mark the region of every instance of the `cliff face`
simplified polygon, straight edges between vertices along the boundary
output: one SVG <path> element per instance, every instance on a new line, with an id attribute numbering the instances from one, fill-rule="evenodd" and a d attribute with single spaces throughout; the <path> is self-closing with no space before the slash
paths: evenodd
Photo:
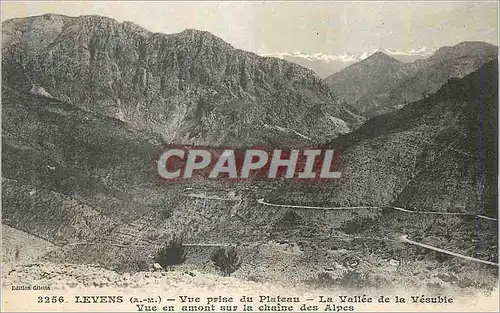
<path id="1" fill-rule="evenodd" d="M 235 49 L 229 44 L 207 32 L 190 30 L 168 35 L 149 32 L 131 23 L 120 23 L 112 19 L 96 16 L 71 17 L 50 15 L 10 20 L 3 23 L 3 82 L 18 90 L 35 91 L 76 105 L 85 110 L 117 118 L 135 127 L 161 134 L 167 142 L 203 144 L 301 144 L 305 142 L 320 142 L 351 130 L 361 119 L 346 109 L 313 72 L 297 65 L 280 59 L 259 57 L 255 54 Z"/>

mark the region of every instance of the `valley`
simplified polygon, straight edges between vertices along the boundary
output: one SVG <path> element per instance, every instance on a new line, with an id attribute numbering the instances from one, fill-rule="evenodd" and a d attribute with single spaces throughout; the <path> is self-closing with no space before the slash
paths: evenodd
<path id="1" fill-rule="evenodd" d="M 50 14 L 4 21 L 2 29 L 2 189 L 3 285 L 10 286 L 26 281 L 53 285 L 57 288 L 92 287 L 136 287 L 164 283 L 167 276 L 191 285 L 196 278 L 212 287 L 222 282 L 245 288 L 250 284 L 283 284 L 318 289 L 424 289 L 432 296 L 444 293 L 495 293 L 498 277 L 498 67 L 496 46 L 467 42 L 437 50 L 432 56 L 407 64 L 378 52 L 325 80 L 297 64 L 240 50 L 207 32 L 188 30 L 173 34 L 152 33 L 135 24 L 98 16 L 72 17 Z M 336 179 L 301 181 L 279 177 L 268 180 L 249 179 L 240 181 L 208 179 L 194 168 L 186 181 L 164 181 L 158 171 L 158 159 L 169 145 L 224 147 L 242 150 L 261 145 L 269 149 L 314 147 L 338 153 Z M 161 252 L 174 242 L 179 239 L 179 263 L 160 266 Z M 221 249 L 238 257 L 230 271 L 215 265 L 214 254 Z"/>

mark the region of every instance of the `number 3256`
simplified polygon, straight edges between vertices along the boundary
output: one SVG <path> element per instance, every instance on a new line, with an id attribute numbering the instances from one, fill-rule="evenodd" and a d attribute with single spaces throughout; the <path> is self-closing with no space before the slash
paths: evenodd
<path id="1" fill-rule="evenodd" d="M 46 296 L 39 296 L 38 299 L 38 303 L 62 303 L 65 301 L 63 296 L 50 296 L 52 297 Z"/>

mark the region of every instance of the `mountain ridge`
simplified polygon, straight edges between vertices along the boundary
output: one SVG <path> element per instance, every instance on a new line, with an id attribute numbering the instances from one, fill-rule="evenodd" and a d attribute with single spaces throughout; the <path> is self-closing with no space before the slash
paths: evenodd
<path id="1" fill-rule="evenodd" d="M 425 47 L 417 49 L 411 49 L 408 51 L 401 51 L 394 49 L 378 48 L 370 52 L 352 53 L 328 53 L 322 52 L 309 54 L 298 51 L 294 52 L 280 52 L 266 53 L 261 51 L 257 51 L 257 54 L 263 56 L 275 57 L 296 63 L 312 70 L 317 74 L 324 79 L 344 69 L 348 66 L 361 61 L 373 54 L 377 52 L 382 52 L 405 63 L 413 62 L 430 56 L 435 50 Z"/>
<path id="2" fill-rule="evenodd" d="M 71 17 L 44 15 L 3 23 L 4 42 L 2 49 L 3 82 L 20 90 L 29 91 L 35 86 L 55 98 L 75 104 L 83 109 L 123 120 L 135 127 L 162 134 L 167 142 L 202 144 L 278 144 L 285 137 L 287 143 L 299 145 L 310 142 L 322 142 L 359 125 L 363 119 L 349 111 L 349 107 L 339 101 L 317 75 L 310 70 L 293 63 L 273 58 L 263 58 L 253 53 L 237 49 L 209 32 L 188 29 L 176 34 L 152 33 L 134 25 L 99 16 Z M 308 141 L 292 132 L 284 133 L 276 130 L 264 132 L 264 123 L 291 129 L 300 127 Z M 230 110 L 231 119 L 222 116 Z"/>
<path id="3" fill-rule="evenodd" d="M 369 73 L 372 71 L 372 64 L 365 60 L 358 62 L 356 68 L 351 66 L 325 79 L 325 81 L 340 98 L 344 98 L 358 112 L 367 117 L 390 112 L 402 107 L 407 103 L 422 99 L 426 95 L 434 93 L 450 79 L 463 77 L 498 56 L 498 47 L 484 42 L 471 41 L 463 42 L 451 47 L 443 47 L 427 58 L 410 63 L 401 63 L 396 66 L 387 62 L 379 62 L 379 76 L 370 77 Z M 356 90 L 355 94 L 351 90 Z"/>
<path id="4" fill-rule="evenodd" d="M 386 96 L 387 82 L 393 79 L 392 77 L 397 76 L 403 63 L 396 59 L 381 52 L 377 52 L 360 62 L 352 64 L 341 71 L 328 77 L 325 81 L 333 91 L 336 91 L 342 100 L 352 105 L 357 112 L 363 112 L 365 108 L 353 105 L 365 97 L 369 99 L 373 99 Z"/>

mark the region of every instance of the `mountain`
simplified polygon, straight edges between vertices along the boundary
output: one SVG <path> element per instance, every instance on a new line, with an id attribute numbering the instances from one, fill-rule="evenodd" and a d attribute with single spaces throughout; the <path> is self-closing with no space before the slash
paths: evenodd
<path id="1" fill-rule="evenodd" d="M 353 132 L 332 141 L 329 145 L 338 149 L 342 164 L 343 178 L 335 189 L 332 198 L 345 201 L 349 204 L 391 205 L 422 210 L 464 212 L 475 213 L 479 211 L 491 216 L 497 216 L 497 178 L 498 92 L 498 62 L 494 60 L 487 63 L 474 72 L 462 79 L 452 79 L 431 96 L 410 104 L 390 114 L 377 116 L 369 120 L 362 126 Z"/>
<path id="2" fill-rule="evenodd" d="M 186 185 L 161 183 L 154 165 L 164 142 L 240 145 L 265 144 L 289 146 L 323 141 L 349 131 L 362 120 L 348 110 L 312 71 L 283 60 L 262 57 L 236 49 L 210 33 L 191 30 L 169 35 L 151 33 L 132 23 L 121 23 L 99 16 L 70 17 L 49 14 L 41 16 L 10 20 L 2 24 L 2 223 L 46 241 L 55 247 L 46 258 L 60 262 L 97 263 L 110 267 L 137 269 L 175 232 L 190 240 L 212 236 L 234 239 L 234 231 L 261 236 L 260 222 L 272 223 L 274 212 L 263 214 L 242 205 L 245 219 L 231 219 L 232 227 L 221 226 L 233 216 L 226 213 L 235 210 L 233 202 L 201 204 L 198 199 L 184 196 Z M 211 186 L 210 182 L 194 182 L 193 187 Z"/>
<path id="3" fill-rule="evenodd" d="M 290 143 L 319 142 L 349 131 L 362 120 L 336 99 L 327 86 L 311 71 L 289 62 L 273 58 L 264 58 L 252 53 L 239 50 L 208 32 L 189 30 L 169 35 L 150 32 L 130 22 L 120 23 L 112 19 L 98 16 L 69 17 L 60 15 L 48 14 L 41 16 L 8 20 L 2 24 L 3 40 L 2 51 L 3 83 L 22 91 L 30 91 L 77 105 L 81 109 L 122 120 L 133 127 L 162 135 L 166 142 L 201 144 L 265 144 Z M 300 136 L 295 133 L 300 129 Z"/>
<path id="4" fill-rule="evenodd" d="M 384 90 L 388 88 L 387 82 L 392 80 L 397 74 L 400 69 L 403 65 L 403 63 L 381 52 L 377 52 L 372 55 L 361 62 L 356 63 L 352 65 L 340 72 L 331 76 L 325 80 L 333 90 L 335 90 L 342 99 L 348 103 L 353 104 L 364 97 L 370 98 L 382 97 Z M 360 109 L 358 106 L 356 109 Z"/>
<path id="5" fill-rule="evenodd" d="M 411 77 L 403 82 L 391 91 L 390 102 L 394 104 L 396 103 L 411 102 L 421 99 L 425 95 L 433 94 L 451 78 L 461 78 L 477 70 L 481 65 L 498 58 L 498 47 L 493 45 L 481 42 L 463 42 L 451 47 L 443 47 L 437 50 L 433 55 L 426 59 L 417 61 L 408 65 L 408 71 L 413 73 Z"/>
<path id="6" fill-rule="evenodd" d="M 282 203 L 304 204 L 316 201 L 322 206 L 393 205 L 422 211 L 465 212 L 496 216 L 497 200 L 498 62 L 490 62 L 466 77 L 451 79 L 435 93 L 387 115 L 376 116 L 348 134 L 359 121 L 316 75 L 298 65 L 237 50 L 209 33 L 190 30 L 175 35 L 152 34 L 135 25 L 95 16 L 72 18 L 56 15 L 10 20 L 3 24 L 2 79 L 2 223 L 13 228 L 11 242 L 23 243 L 39 237 L 37 256 L 44 261 L 93 264 L 120 271 L 142 271 L 155 262 L 154 255 L 176 234 L 189 244 L 228 243 L 236 246 L 244 264 L 237 276 L 244 279 L 281 279 L 297 283 L 316 278 L 341 257 L 371 261 L 346 274 L 344 269 L 334 269 L 341 279 L 378 284 L 394 267 L 387 261 L 393 258 L 413 261 L 388 281 L 399 282 L 417 275 L 415 269 L 426 268 L 417 278 L 423 286 L 457 261 L 442 263 L 442 257 L 396 242 L 399 235 L 421 236 L 430 244 L 469 255 L 474 253 L 471 241 L 489 244 L 481 257 L 495 262 L 498 228 L 496 222 L 481 221 L 481 238 L 477 239 L 475 216 L 422 215 L 385 209 L 333 210 L 310 210 L 265 206 L 258 200 L 282 197 Z M 239 144 L 265 143 L 288 145 L 317 142 L 328 140 L 324 145 L 337 150 L 341 180 L 316 184 L 276 180 L 269 182 L 244 181 L 240 183 L 206 180 L 169 183 L 159 180 L 155 164 L 164 142 Z M 211 247 L 190 247 L 185 269 L 215 270 L 210 263 Z M 478 286 L 487 270 L 473 265 L 453 268 L 469 275 L 472 286 Z M 379 52 L 366 60 L 377 72 L 381 63 L 398 67 L 400 62 Z"/>
<path id="7" fill-rule="evenodd" d="M 461 79 L 453 78 L 434 94 L 387 115 L 376 116 L 351 134 L 332 142 L 333 146 L 339 147 L 344 165 L 346 178 L 338 188 L 337 196 L 343 199 L 359 199 L 358 202 L 388 204 L 412 210 L 430 211 L 465 212 L 472 216 L 458 218 L 449 216 L 435 217 L 423 214 L 399 214 L 395 211 L 385 212 L 379 223 L 369 220 L 374 226 L 364 228 L 361 235 L 386 234 L 393 232 L 405 233 L 425 243 L 498 263 L 498 222 L 476 218 L 475 213 L 498 219 L 498 60 L 493 60 L 483 65 L 476 71 Z M 360 194 L 365 195 L 362 200 L 358 198 Z"/>
<path id="8" fill-rule="evenodd" d="M 425 58 L 432 54 L 435 50 L 425 47 L 418 49 L 412 49 L 409 51 L 405 52 L 392 49 L 377 49 L 371 52 L 367 52 L 350 54 L 331 54 L 323 53 L 307 54 L 299 52 L 281 52 L 269 53 L 257 52 L 258 55 L 279 58 L 295 63 L 312 70 L 322 78 L 326 78 L 353 64 L 361 61 L 373 54 L 378 52 L 382 52 L 400 61 L 408 63 Z"/>
<path id="9" fill-rule="evenodd" d="M 410 63 L 380 62 L 378 72 L 374 74 L 373 63 L 366 59 L 343 70 L 325 79 L 325 81 L 340 98 L 345 100 L 354 107 L 356 111 L 368 117 L 390 112 L 403 106 L 407 103 L 419 100 L 425 96 L 435 92 L 451 78 L 460 78 L 474 71 L 483 64 L 497 58 L 498 52 L 498 47 L 482 42 L 464 42 L 451 47 L 444 47 L 439 49 L 430 57 Z"/>

